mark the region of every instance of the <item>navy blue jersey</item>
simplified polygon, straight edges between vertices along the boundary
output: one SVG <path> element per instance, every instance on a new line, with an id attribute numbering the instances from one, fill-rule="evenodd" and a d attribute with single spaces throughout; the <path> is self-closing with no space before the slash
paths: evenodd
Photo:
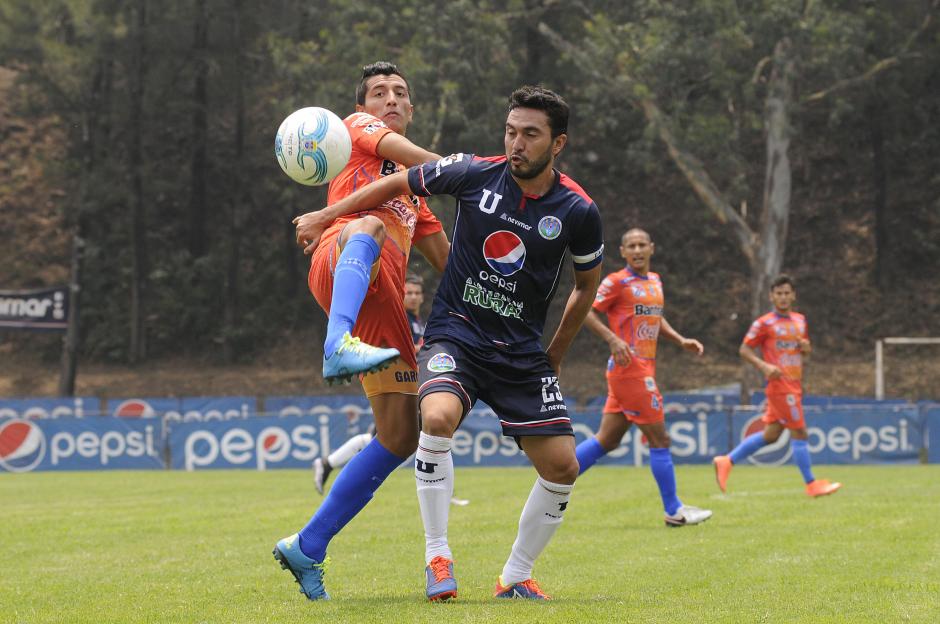
<path id="1" fill-rule="evenodd" d="M 449 194 L 456 198 L 457 216 L 451 239 L 451 251 L 425 330 L 425 340 L 442 337 L 481 347 L 497 347 L 523 353 L 541 351 L 541 338 L 548 307 L 557 287 L 566 255 L 570 252 L 576 270 L 590 270 L 602 261 L 603 241 L 601 221 L 597 206 L 573 180 L 556 171 L 554 183 L 549 192 L 540 197 L 525 194 L 512 177 L 505 157 L 482 158 L 467 154 L 456 154 L 440 160 L 411 168 L 408 177 L 412 193 L 421 196 Z"/>

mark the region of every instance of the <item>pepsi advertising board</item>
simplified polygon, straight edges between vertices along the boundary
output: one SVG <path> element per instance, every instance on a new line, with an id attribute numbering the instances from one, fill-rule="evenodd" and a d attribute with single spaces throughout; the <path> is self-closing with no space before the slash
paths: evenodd
<path id="1" fill-rule="evenodd" d="M 69 398 L 31 398 L 7 399 L 0 401 L 0 422 L 6 418 L 16 418 L 33 420 L 40 419 L 73 418 L 80 418 L 99 415 L 99 399 L 95 397 L 73 397 Z"/>
<path id="2" fill-rule="evenodd" d="M 160 422 L 104 418 L 84 419 L 55 419 L 33 420 L 11 419 L 0 420 L 0 469 L 7 472 L 25 472 L 55 470 L 162 469 L 165 465 L 160 455 L 163 444 Z"/>
<path id="3" fill-rule="evenodd" d="M 808 433 L 808 446 L 814 464 L 893 463 L 916 463 L 924 443 L 923 421 L 917 408 L 913 406 L 902 408 L 888 406 L 880 409 L 834 408 L 819 410 L 810 407 L 804 409 Z M 752 464 L 773 466 L 785 464 L 791 460 L 790 432 L 786 430 L 774 444 L 765 446 L 746 460 Z M 750 435 L 763 430 L 762 411 L 750 409 L 737 409 L 732 418 L 733 446 Z"/>

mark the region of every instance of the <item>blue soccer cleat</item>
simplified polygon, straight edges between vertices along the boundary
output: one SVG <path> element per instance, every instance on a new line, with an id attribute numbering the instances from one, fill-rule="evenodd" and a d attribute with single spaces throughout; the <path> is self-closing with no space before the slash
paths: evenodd
<path id="1" fill-rule="evenodd" d="M 323 582 L 324 573 L 329 562 L 328 558 L 322 562 L 318 562 L 306 556 L 300 549 L 297 533 L 278 541 L 273 551 L 273 555 L 283 568 L 291 572 L 301 587 L 300 591 L 310 600 L 329 600 L 329 596 L 326 591 Z"/>
<path id="2" fill-rule="evenodd" d="M 517 583 L 506 586 L 502 585 L 504 584 L 501 575 L 497 580 L 496 587 L 494 591 L 494 597 L 499 598 L 517 598 L 533 600 L 551 600 L 551 597 L 542 591 L 535 580 L 531 578 Z"/>
<path id="3" fill-rule="evenodd" d="M 435 556 L 426 567 L 426 595 L 430 601 L 445 601 L 457 597 L 457 584 L 453 574 L 453 561 L 442 556 Z"/>
<path id="4" fill-rule="evenodd" d="M 378 348 L 363 342 L 358 338 L 354 338 L 347 332 L 343 335 L 339 348 L 328 356 L 324 355 L 323 364 L 323 376 L 329 385 L 336 383 L 349 383 L 355 375 L 365 374 L 382 370 L 389 367 L 401 354 L 396 348 Z"/>

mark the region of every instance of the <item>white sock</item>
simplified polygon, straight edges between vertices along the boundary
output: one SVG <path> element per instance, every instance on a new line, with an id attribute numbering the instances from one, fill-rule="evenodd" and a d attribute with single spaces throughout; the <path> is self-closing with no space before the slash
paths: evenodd
<path id="1" fill-rule="evenodd" d="M 519 531 L 512 548 L 510 556 L 503 569 L 502 576 L 502 584 L 508 586 L 531 578 L 535 560 L 548 544 L 561 522 L 574 485 L 563 485 L 550 482 L 538 477 L 522 512 L 519 523 Z"/>
<path id="2" fill-rule="evenodd" d="M 332 468 L 340 468 L 350 461 L 353 457 L 368 445 L 373 436 L 369 433 L 365 433 L 354 436 L 348 440 L 339 448 L 328 456 L 327 460 Z"/>
<path id="3" fill-rule="evenodd" d="M 431 436 L 421 431 L 415 459 L 415 472 L 417 492 L 426 538 L 426 565 L 436 556 L 453 559 L 447 540 L 447 532 L 450 502 L 454 488 L 454 471 L 451 450 L 452 438 Z"/>

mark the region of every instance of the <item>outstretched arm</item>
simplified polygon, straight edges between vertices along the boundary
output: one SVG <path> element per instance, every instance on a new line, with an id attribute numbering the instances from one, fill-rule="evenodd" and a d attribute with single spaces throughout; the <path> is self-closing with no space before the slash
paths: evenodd
<path id="1" fill-rule="evenodd" d="M 601 264 L 586 271 L 575 271 L 575 283 L 567 302 L 558 327 L 546 351 L 551 364 L 556 373 L 560 373 L 561 362 L 575 336 L 582 325 L 590 309 L 595 297 L 601 274 Z"/>
<path id="2" fill-rule="evenodd" d="M 391 131 L 381 138 L 376 148 L 376 152 L 383 158 L 409 167 L 429 162 L 440 160 L 441 156 L 419 147 L 403 136 Z"/>
<path id="3" fill-rule="evenodd" d="M 700 356 L 704 353 L 704 346 L 696 339 L 685 338 L 674 329 L 668 322 L 664 316 L 661 320 L 660 334 L 664 336 L 678 345 L 685 350 Z"/>
<path id="4" fill-rule="evenodd" d="M 304 253 L 308 255 L 314 251 L 324 230 L 337 218 L 372 208 L 399 195 L 411 193 L 407 170 L 387 176 L 360 189 L 336 203 L 321 210 L 304 214 L 294 219 L 296 240 L 299 245 L 304 247 Z"/>

